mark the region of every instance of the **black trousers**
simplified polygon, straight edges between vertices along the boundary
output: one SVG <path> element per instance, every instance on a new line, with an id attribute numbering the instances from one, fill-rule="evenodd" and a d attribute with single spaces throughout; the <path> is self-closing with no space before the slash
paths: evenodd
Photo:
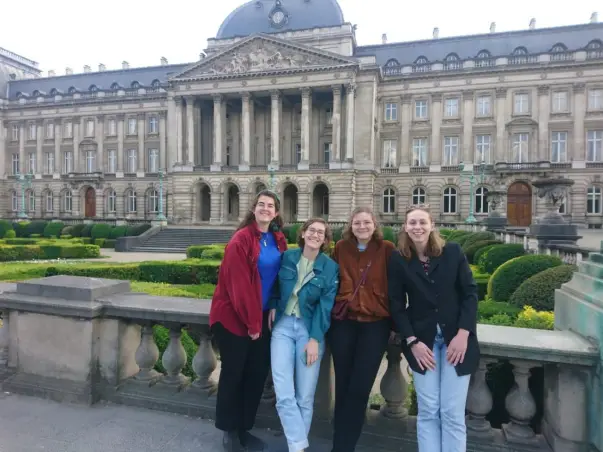
<path id="1" fill-rule="evenodd" d="M 373 322 L 360 322 L 352 320 L 332 321 L 327 337 L 332 355 L 335 373 L 335 406 L 333 424 L 333 452 L 353 452 L 360 436 L 364 423 L 370 393 L 388 344 L 391 326 L 390 319 Z"/>
<path id="2" fill-rule="evenodd" d="M 270 332 L 267 319 L 268 313 L 264 312 L 263 329 L 261 337 L 254 341 L 249 336 L 241 337 L 230 332 L 220 323 L 213 324 L 212 330 L 220 352 L 221 367 L 216 404 L 216 428 L 225 431 L 247 431 L 253 428 L 266 381 L 270 367 Z"/>

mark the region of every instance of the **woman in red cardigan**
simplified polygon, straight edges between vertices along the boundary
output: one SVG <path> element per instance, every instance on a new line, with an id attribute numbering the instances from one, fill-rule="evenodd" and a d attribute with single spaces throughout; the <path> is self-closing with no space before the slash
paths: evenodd
<path id="1" fill-rule="evenodd" d="M 283 221 L 279 214 L 280 202 L 276 193 L 264 189 L 256 197 L 250 209 L 226 247 L 218 278 L 218 282 L 212 301 L 210 312 L 210 324 L 220 352 L 221 365 L 216 406 L 216 427 L 224 432 L 223 445 L 227 452 L 264 450 L 264 442 L 249 433 L 253 426 L 270 366 L 270 332 L 268 323 L 269 303 L 280 267 L 282 253 L 287 249 L 286 239 L 282 231 Z"/>

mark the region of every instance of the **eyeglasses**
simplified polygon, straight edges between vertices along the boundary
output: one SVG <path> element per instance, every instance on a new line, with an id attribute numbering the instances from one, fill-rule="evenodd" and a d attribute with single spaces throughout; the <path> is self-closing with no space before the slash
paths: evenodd
<path id="1" fill-rule="evenodd" d="M 415 210 L 422 210 L 429 211 L 430 207 L 430 204 L 411 204 L 413 205 L 409 205 L 406 210 L 406 214 L 407 214 Z"/>
<path id="2" fill-rule="evenodd" d="M 325 231 L 321 230 L 317 230 L 313 228 L 309 228 L 306 232 L 311 235 L 316 235 L 320 237 L 324 237 L 325 235 Z"/>

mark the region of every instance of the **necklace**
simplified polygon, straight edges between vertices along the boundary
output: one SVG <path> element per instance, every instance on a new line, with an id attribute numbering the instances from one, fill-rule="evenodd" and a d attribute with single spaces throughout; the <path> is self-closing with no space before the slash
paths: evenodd
<path id="1" fill-rule="evenodd" d="M 267 243 L 266 239 L 264 239 L 262 240 L 265 247 L 267 247 Z"/>

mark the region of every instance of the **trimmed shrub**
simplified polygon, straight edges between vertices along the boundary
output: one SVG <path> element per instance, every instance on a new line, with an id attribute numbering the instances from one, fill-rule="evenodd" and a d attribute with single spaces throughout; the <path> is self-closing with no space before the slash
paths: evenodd
<path id="1" fill-rule="evenodd" d="M 139 264 L 140 274 L 139 280 L 153 282 L 162 282 L 174 284 L 195 284 L 206 283 L 217 284 L 220 261 L 200 260 L 186 260 L 184 261 L 165 261 L 143 262 Z"/>
<path id="2" fill-rule="evenodd" d="M 478 276 L 474 277 L 477 287 L 478 295 L 478 300 L 483 300 L 486 296 L 490 277 L 486 275 L 482 275 Z"/>
<path id="3" fill-rule="evenodd" d="M 126 236 L 127 228 L 127 226 L 117 226 L 113 228 L 110 232 L 110 234 L 109 238 L 114 239 L 120 238 Z"/>
<path id="4" fill-rule="evenodd" d="M 204 251 L 212 249 L 220 249 L 224 251 L 226 245 L 216 244 L 212 244 L 210 245 L 193 245 L 188 247 L 186 252 L 187 258 L 191 259 L 201 259 Z M 222 256 L 221 260 L 223 258 L 223 254 Z"/>
<path id="5" fill-rule="evenodd" d="M 337 243 L 338 241 L 342 239 L 343 232 L 344 228 L 342 227 L 338 227 L 333 229 L 333 243 Z"/>
<path id="6" fill-rule="evenodd" d="M 527 255 L 514 258 L 506 262 L 498 267 L 491 277 L 488 286 L 488 296 L 495 301 L 509 301 L 516 290 L 525 280 L 538 273 L 544 270 L 561 265 L 562 261 L 557 256 L 543 255 Z"/>
<path id="7" fill-rule="evenodd" d="M 492 248 L 501 243 L 497 243 L 497 244 L 488 245 L 484 247 L 480 248 L 474 253 L 473 260 L 473 264 L 477 267 L 479 272 L 479 266 L 478 264 L 482 256 L 488 251 Z"/>
<path id="8" fill-rule="evenodd" d="M 27 226 L 27 235 L 28 237 L 32 237 L 33 235 L 42 236 L 47 225 L 47 222 L 42 220 L 37 220 L 30 222 Z"/>
<path id="9" fill-rule="evenodd" d="M 125 263 L 123 264 L 97 264 L 86 266 L 63 265 L 51 266 L 47 268 L 44 276 L 66 275 L 113 279 L 126 280 L 140 280 L 140 272 L 138 263 Z"/>
<path id="10" fill-rule="evenodd" d="M 112 228 L 110 225 L 102 223 L 98 223 L 100 224 L 96 224 L 92 227 L 91 234 L 91 238 L 94 239 L 104 239 L 109 238 L 110 233 Z"/>
<path id="11" fill-rule="evenodd" d="M 470 247 L 474 244 L 481 241 L 495 240 L 495 235 L 491 232 L 486 231 L 477 232 L 473 233 L 464 240 L 463 247 L 463 251 Z"/>
<path id="12" fill-rule="evenodd" d="M 516 257 L 522 256 L 526 253 L 523 244 L 502 244 L 500 245 L 495 245 L 486 252 L 482 254 L 477 264 L 481 273 L 493 274 L 498 267 L 508 261 Z"/>
<path id="13" fill-rule="evenodd" d="M 287 237 L 287 242 L 293 244 L 297 242 L 298 232 L 301 228 L 302 224 L 292 224 L 290 230 L 289 229 L 289 234 Z"/>
<path id="14" fill-rule="evenodd" d="M 539 312 L 529 306 L 525 306 L 522 312 L 518 316 L 514 324 L 515 327 L 526 328 L 550 330 L 554 330 L 554 313 L 549 311 L 547 312 Z"/>
<path id="15" fill-rule="evenodd" d="M 478 302 L 478 323 L 489 323 L 488 320 L 494 317 L 503 315 L 509 318 L 510 326 L 514 321 L 521 310 L 521 309 L 506 302 L 497 302 L 490 299 L 486 299 Z"/>
<path id="16" fill-rule="evenodd" d="M 395 244 L 397 243 L 397 238 L 393 228 L 389 227 L 384 227 L 382 228 L 383 236 L 384 240 L 387 240 Z"/>
<path id="17" fill-rule="evenodd" d="M 465 242 L 465 245 L 463 245 L 463 250 L 470 264 L 476 263 L 475 256 L 478 251 L 483 248 L 491 245 L 502 244 L 502 242 L 495 240 L 481 240 L 483 241 L 472 242 L 467 246 L 468 241 Z"/>
<path id="18" fill-rule="evenodd" d="M 24 238 L 28 237 L 28 226 L 29 222 L 27 221 L 19 221 L 21 222 L 17 222 L 13 223 L 13 229 L 16 233 L 16 237 L 20 238 Z"/>
<path id="19" fill-rule="evenodd" d="M 530 306 L 539 311 L 554 311 L 554 301 L 555 289 L 559 289 L 565 283 L 569 282 L 577 269 L 574 265 L 559 265 L 542 271 L 532 276 L 523 282 L 512 295 L 509 301 L 512 305 L 519 307 Z"/>
<path id="20" fill-rule="evenodd" d="M 13 227 L 11 223 L 9 221 L 5 220 L 0 220 L 0 238 L 4 238 L 9 231 L 11 231 L 14 233 Z"/>
<path id="21" fill-rule="evenodd" d="M 223 260 L 225 251 L 224 248 L 216 247 L 212 248 L 209 248 L 204 250 L 201 254 L 201 259 L 214 260 Z"/>
<path id="22" fill-rule="evenodd" d="M 54 222 L 50 221 L 52 222 L 48 222 L 44 229 L 43 236 L 47 238 L 56 237 L 60 237 L 61 233 L 64 228 L 64 223 L 60 222 Z"/>
<path id="23" fill-rule="evenodd" d="M 77 259 L 96 258 L 100 256 L 100 250 L 98 246 L 92 245 L 84 245 L 76 244 L 72 245 L 54 244 L 43 244 L 41 245 L 0 245 L 0 261 L 20 261 L 50 259 Z"/>

